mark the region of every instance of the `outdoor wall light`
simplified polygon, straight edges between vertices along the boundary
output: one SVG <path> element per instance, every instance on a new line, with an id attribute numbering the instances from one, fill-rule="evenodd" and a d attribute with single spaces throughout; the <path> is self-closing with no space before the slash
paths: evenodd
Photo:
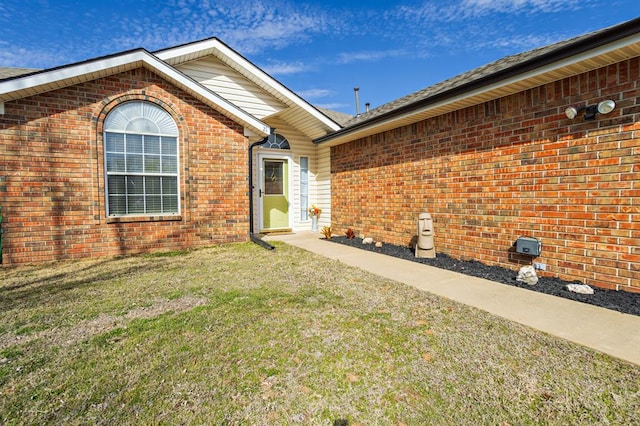
<path id="1" fill-rule="evenodd" d="M 596 105 L 585 106 L 577 108 L 575 107 L 567 107 L 565 110 L 565 115 L 570 119 L 574 119 L 580 111 L 585 111 L 584 118 L 586 120 L 594 120 L 597 113 L 607 114 L 614 110 L 616 103 L 612 100 L 606 100 L 601 102 Z"/>

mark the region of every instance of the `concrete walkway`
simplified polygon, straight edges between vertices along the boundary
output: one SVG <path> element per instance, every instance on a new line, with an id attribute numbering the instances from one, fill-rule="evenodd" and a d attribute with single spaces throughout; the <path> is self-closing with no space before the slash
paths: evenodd
<path id="1" fill-rule="evenodd" d="M 264 241 L 281 241 L 341 262 L 449 299 L 454 300 L 582 345 L 635 364 L 640 365 L 640 316 L 626 314 L 529 290 L 518 288 L 425 265 L 339 244 L 330 243 L 321 240 L 318 233 L 302 232 L 295 234 L 265 236 Z"/>

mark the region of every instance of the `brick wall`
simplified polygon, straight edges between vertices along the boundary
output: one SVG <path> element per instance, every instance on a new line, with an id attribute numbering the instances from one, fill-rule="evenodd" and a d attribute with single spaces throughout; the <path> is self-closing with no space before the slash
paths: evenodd
<path id="1" fill-rule="evenodd" d="M 459 111 L 430 119 L 332 148 L 332 224 L 336 234 L 351 227 L 359 233 L 390 243 L 408 245 L 415 234 L 419 212 L 430 212 L 434 220 L 436 250 L 457 258 L 471 259 L 516 270 L 523 264 L 531 264 L 531 258 L 514 253 L 513 245 L 518 236 L 530 236 L 543 240 L 543 254 L 534 261 L 547 264 L 547 271 L 541 273 L 605 288 L 640 291 L 640 59 L 631 60 Z M 609 115 L 598 115 L 596 121 L 584 121 L 581 116 L 569 121 L 564 114 L 566 106 L 596 103 L 605 99 L 614 99 L 618 107 Z"/>
<path id="2" fill-rule="evenodd" d="M 93 256 L 126 254 L 161 250 L 172 250 L 224 242 L 246 241 L 248 236 L 247 163 L 247 143 L 241 126 L 178 89 L 151 72 L 143 68 L 5 104 L 5 114 L 0 116 L 0 203 L 3 215 L 3 265 Z M 125 220 L 115 220 L 106 218 L 104 190 L 103 127 L 104 118 L 117 104 L 130 100 L 145 100 L 159 105 L 172 115 L 179 128 L 181 215 L 168 220 L 141 217 Z"/>

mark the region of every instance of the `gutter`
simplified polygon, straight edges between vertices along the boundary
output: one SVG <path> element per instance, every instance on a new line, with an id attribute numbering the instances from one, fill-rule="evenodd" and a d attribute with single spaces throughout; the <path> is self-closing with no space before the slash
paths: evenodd
<path id="1" fill-rule="evenodd" d="M 249 236 L 251 241 L 269 250 L 274 250 L 275 247 L 264 241 L 256 235 L 254 233 L 253 188 L 254 190 L 253 181 L 253 157 L 252 152 L 254 147 L 262 145 L 268 142 L 268 136 L 260 141 L 252 143 L 249 147 L 248 151 L 249 159 L 248 165 L 249 171 L 249 207 L 250 207 L 249 211 L 250 229 Z"/>
<path id="2" fill-rule="evenodd" d="M 431 105 L 458 96 L 462 96 L 466 93 L 503 81 L 554 63 L 592 50 L 634 35 L 638 35 L 640 28 L 640 17 L 616 26 L 598 31 L 587 37 L 512 66 L 445 91 L 397 108 L 380 115 L 313 140 L 316 145 L 327 142 L 339 136 L 346 135 L 355 131 L 365 129 L 374 125 Z"/>

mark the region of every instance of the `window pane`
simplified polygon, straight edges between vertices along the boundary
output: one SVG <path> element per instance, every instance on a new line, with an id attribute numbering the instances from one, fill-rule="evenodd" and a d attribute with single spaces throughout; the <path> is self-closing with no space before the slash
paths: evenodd
<path id="1" fill-rule="evenodd" d="M 129 176 L 127 179 L 127 194 L 144 194 L 144 184 L 142 176 Z"/>
<path id="2" fill-rule="evenodd" d="M 173 157 L 163 155 L 162 158 L 162 173 L 176 173 L 177 171 L 177 159 L 174 155 Z"/>
<path id="3" fill-rule="evenodd" d="M 160 173 L 161 171 L 160 156 L 158 155 L 146 155 L 145 158 L 145 163 L 144 167 L 146 173 Z"/>
<path id="4" fill-rule="evenodd" d="M 148 136 L 148 135 L 144 137 L 145 144 L 144 145 L 144 152 L 147 154 L 160 154 L 160 137 L 156 136 Z"/>
<path id="5" fill-rule="evenodd" d="M 132 173 L 143 173 L 143 156 L 140 154 L 127 154 L 126 159 L 126 171 Z"/>
<path id="6" fill-rule="evenodd" d="M 163 177 L 162 180 L 162 193 L 166 195 L 177 195 L 178 192 L 177 187 L 177 178 L 171 177 Z"/>
<path id="7" fill-rule="evenodd" d="M 106 133 L 106 152 L 124 152 L 124 135 L 115 133 Z"/>
<path id="8" fill-rule="evenodd" d="M 128 213 L 131 214 L 137 214 L 135 213 L 141 214 L 145 213 L 144 208 L 144 196 L 140 195 L 131 195 L 127 197 L 128 205 Z"/>
<path id="9" fill-rule="evenodd" d="M 163 196 L 163 212 L 166 213 L 177 213 L 178 211 L 178 200 L 177 196 Z"/>
<path id="10" fill-rule="evenodd" d="M 126 153 L 142 153 L 143 151 L 142 135 L 133 134 L 127 134 L 126 141 Z"/>
<path id="11" fill-rule="evenodd" d="M 173 137 L 162 137 L 162 153 L 166 155 L 177 155 L 177 138 Z"/>
<path id="12" fill-rule="evenodd" d="M 264 148 L 277 149 L 290 149 L 290 146 L 287 140 L 284 136 L 277 134 L 272 134 L 268 136 L 268 140 L 263 146 Z"/>
<path id="13" fill-rule="evenodd" d="M 111 195 L 108 197 L 109 207 L 108 215 L 122 215 L 126 214 L 126 204 L 124 195 Z"/>
<path id="14" fill-rule="evenodd" d="M 147 196 L 146 201 L 147 210 L 146 213 L 162 213 L 162 201 L 161 196 L 158 196 L 154 195 L 152 196 Z"/>
<path id="15" fill-rule="evenodd" d="M 146 177 L 146 189 L 145 193 L 148 195 L 160 195 L 161 193 L 161 178 L 159 177 Z"/>
<path id="16" fill-rule="evenodd" d="M 309 214 L 308 210 L 309 206 L 309 161 L 308 157 L 300 157 L 300 212 L 301 220 L 309 220 Z"/>
<path id="17" fill-rule="evenodd" d="M 284 183 L 283 179 L 284 167 L 284 163 L 280 161 L 264 161 L 264 193 L 267 195 L 284 195 Z"/>
<path id="18" fill-rule="evenodd" d="M 109 195 L 122 195 L 126 194 L 125 177 L 123 176 L 109 176 L 108 181 L 108 191 Z"/>
<path id="19" fill-rule="evenodd" d="M 108 172 L 125 172 L 125 156 L 122 154 L 112 154 L 106 153 L 107 163 L 106 167 Z"/>
<path id="20" fill-rule="evenodd" d="M 159 129 L 157 124 L 147 118 L 135 118 L 130 120 L 126 127 L 126 132 L 143 133 L 158 133 Z"/>

